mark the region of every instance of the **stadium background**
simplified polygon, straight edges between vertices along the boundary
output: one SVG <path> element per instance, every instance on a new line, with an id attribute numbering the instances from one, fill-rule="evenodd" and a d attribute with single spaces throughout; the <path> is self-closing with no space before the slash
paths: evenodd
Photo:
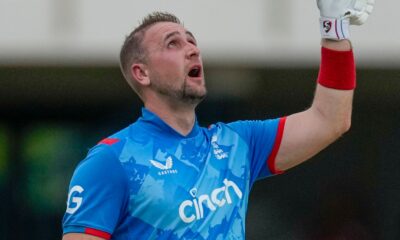
<path id="1" fill-rule="evenodd" d="M 167 10 L 179 16 L 198 39 L 204 60 L 209 97 L 198 107 L 198 119 L 203 126 L 218 121 L 271 118 L 289 114 L 307 108 L 311 102 L 318 70 L 319 52 L 318 12 L 313 1 L 286 1 L 261 0 L 232 2 L 228 1 L 153 1 L 149 3 L 141 1 L 101 2 L 90 0 L 52 0 L 22 1 L 0 0 L 0 239 L 61 239 L 61 220 L 65 207 L 68 183 L 75 165 L 85 156 L 88 149 L 102 138 L 134 121 L 140 112 L 141 104 L 122 78 L 118 66 L 118 52 L 124 38 L 145 14 L 154 10 Z M 365 26 L 351 30 L 358 67 L 358 86 L 354 102 L 353 125 L 349 133 L 308 162 L 283 174 L 257 183 L 251 195 L 247 224 L 247 239 L 329 239 L 340 236 L 350 239 L 400 239 L 400 57 L 400 31 L 396 24 L 396 11 L 400 6 L 396 0 L 378 1 L 372 16 Z"/>

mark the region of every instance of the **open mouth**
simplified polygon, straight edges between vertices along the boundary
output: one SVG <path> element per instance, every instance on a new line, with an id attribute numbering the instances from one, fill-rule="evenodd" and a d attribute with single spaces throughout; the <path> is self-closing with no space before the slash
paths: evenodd
<path id="1" fill-rule="evenodd" d="M 200 77 L 201 75 L 201 67 L 199 66 L 195 66 L 191 68 L 188 74 L 188 76 L 193 78 Z"/>

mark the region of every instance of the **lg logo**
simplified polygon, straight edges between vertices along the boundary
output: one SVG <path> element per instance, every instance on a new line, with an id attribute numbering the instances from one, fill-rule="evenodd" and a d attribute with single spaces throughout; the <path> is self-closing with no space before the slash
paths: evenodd
<path id="1" fill-rule="evenodd" d="M 70 214 L 73 214 L 78 210 L 82 203 L 82 197 L 76 197 L 76 195 L 81 194 L 84 190 L 81 186 L 77 185 L 70 189 L 70 191 L 68 195 L 67 206 L 66 212 Z M 72 197 L 73 196 L 74 194 L 74 197 Z M 72 198 L 71 200 L 71 196 Z M 79 194 L 76 194 L 77 193 Z"/>

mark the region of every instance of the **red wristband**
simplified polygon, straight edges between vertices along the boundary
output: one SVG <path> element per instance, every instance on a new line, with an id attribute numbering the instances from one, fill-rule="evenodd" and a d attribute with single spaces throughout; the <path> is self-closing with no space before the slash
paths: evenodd
<path id="1" fill-rule="evenodd" d="M 322 47 L 321 50 L 321 61 L 319 73 L 318 78 L 318 83 L 326 87 L 335 89 L 344 90 L 353 90 L 356 86 L 356 78 L 355 65 L 354 58 L 352 50 L 346 51 L 338 51 L 329 49 Z"/>

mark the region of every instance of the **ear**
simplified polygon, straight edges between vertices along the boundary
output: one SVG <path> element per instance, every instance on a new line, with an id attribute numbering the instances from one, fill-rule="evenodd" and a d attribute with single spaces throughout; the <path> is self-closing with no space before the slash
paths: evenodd
<path id="1" fill-rule="evenodd" d="M 139 63 L 135 63 L 131 65 L 130 71 L 131 75 L 134 81 L 143 86 L 146 86 L 150 84 L 150 80 L 149 78 L 147 69 L 145 64 Z"/>

